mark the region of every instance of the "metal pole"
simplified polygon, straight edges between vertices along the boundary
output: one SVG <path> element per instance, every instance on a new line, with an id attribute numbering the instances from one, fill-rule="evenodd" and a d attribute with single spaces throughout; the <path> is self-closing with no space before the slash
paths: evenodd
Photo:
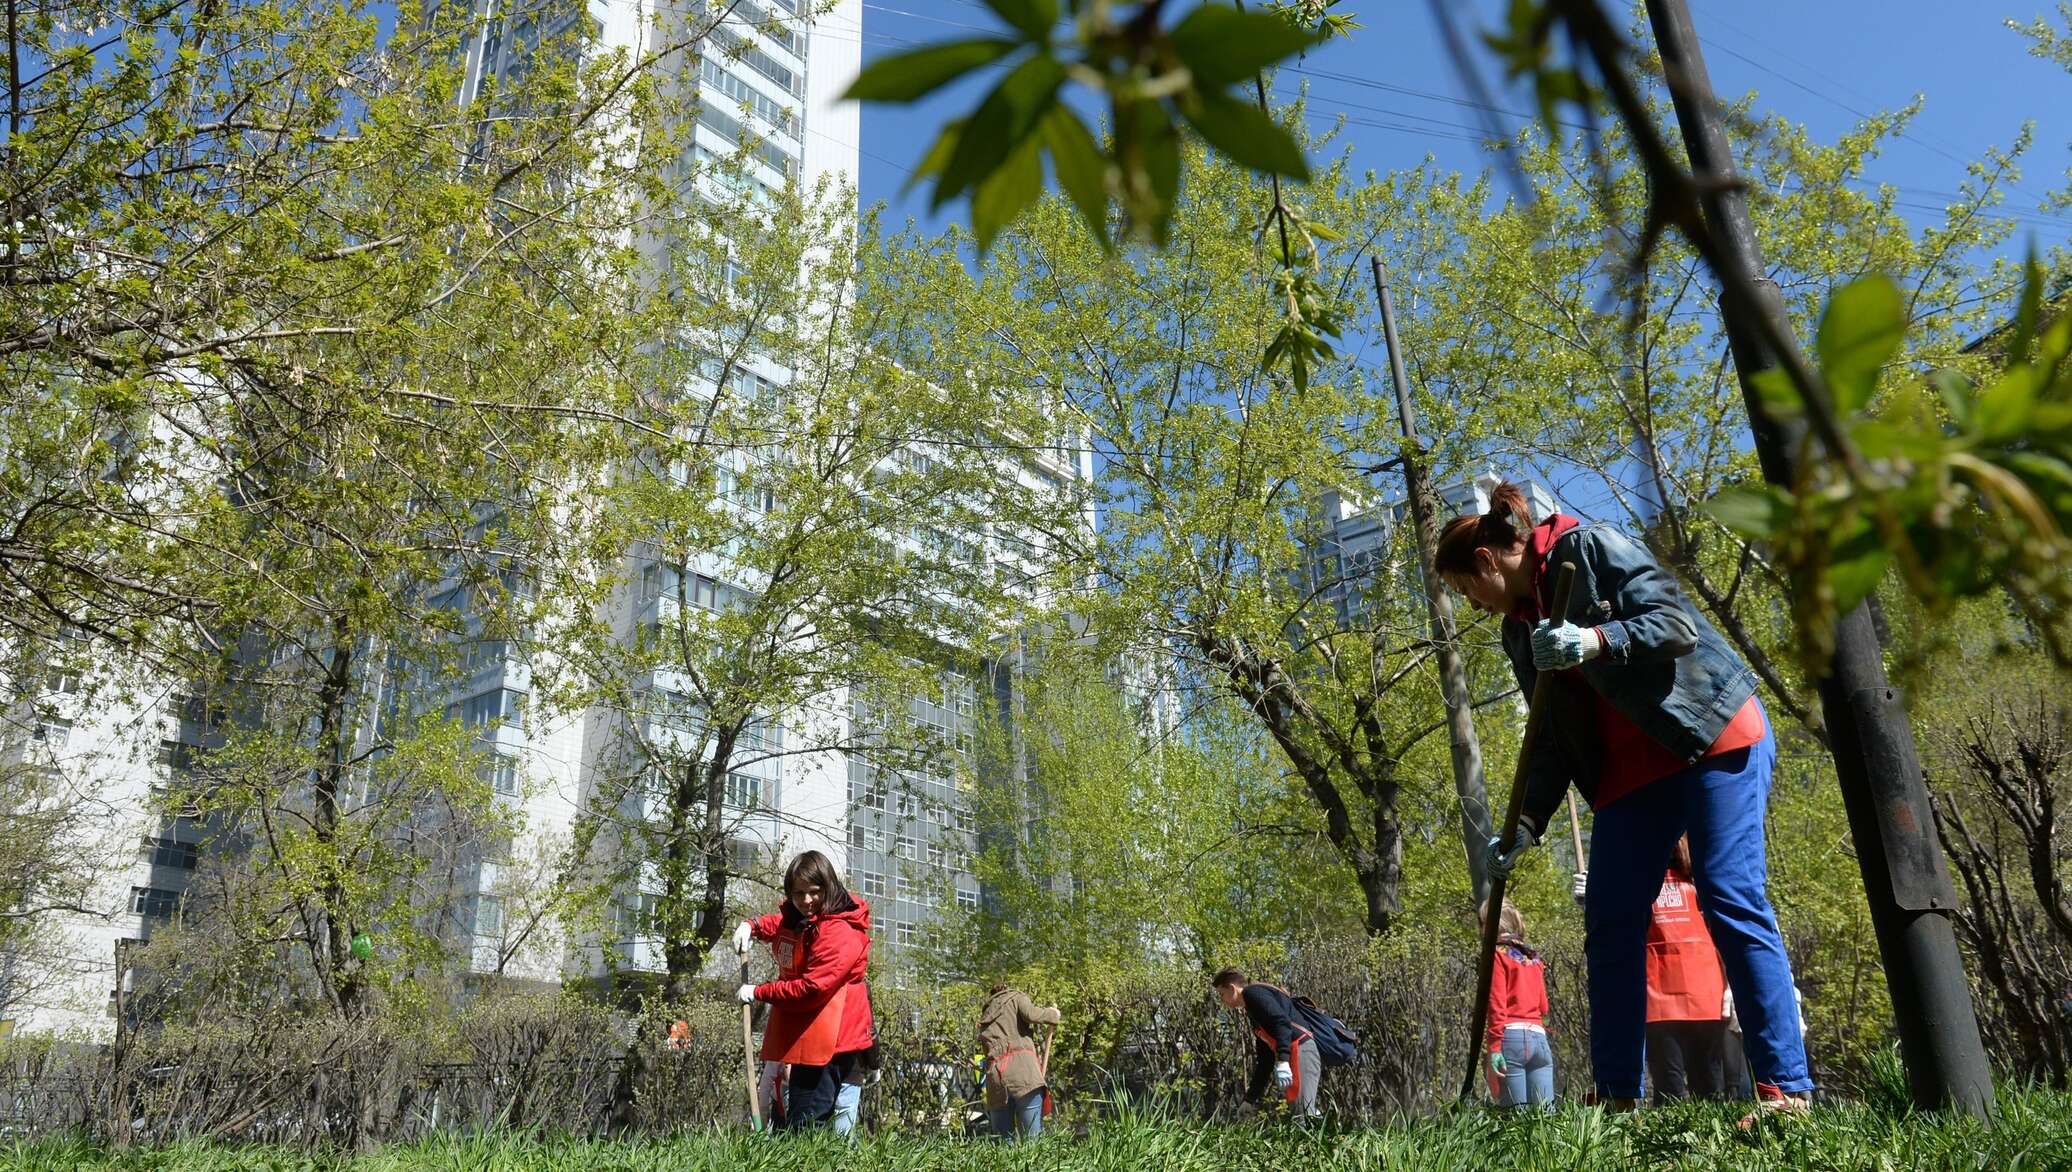
<path id="1" fill-rule="evenodd" d="M 1451 747 L 1452 771 L 1461 814 L 1461 829 L 1475 904 L 1489 895 L 1483 850 L 1491 833 L 1486 787 L 1478 739 L 1472 721 L 1472 704 L 1464 663 L 1460 654 L 1450 598 L 1434 569 L 1438 530 L 1435 507 L 1396 327 L 1386 267 L 1378 255 L 1370 258 L 1403 438 L 1399 460 L 1407 490 L 1430 623 L 1430 636 L 1435 646 Z"/>
<path id="2" fill-rule="evenodd" d="M 1904 707 L 1883 671 L 1882 651 L 1867 604 L 1861 604 L 1839 620 L 1829 672 L 1817 682 L 1836 769 L 1888 982 L 1914 1099 L 1924 1110 L 1954 1106 L 1980 1119 L 1991 1116 L 1993 1087 L 1950 917 L 1955 903 Z M 1691 18 L 1685 0 L 1647 0 L 1646 6 L 1694 174 L 1701 180 L 1704 212 L 1725 263 L 1757 283 L 1763 303 L 1751 307 L 1723 301 L 1722 309 L 1764 477 L 1773 484 L 1793 484 L 1797 426 L 1766 415 L 1753 380 L 1777 364 L 1743 314 L 1764 313 L 1786 334 L 1790 327 L 1775 285 L 1767 280 Z"/>

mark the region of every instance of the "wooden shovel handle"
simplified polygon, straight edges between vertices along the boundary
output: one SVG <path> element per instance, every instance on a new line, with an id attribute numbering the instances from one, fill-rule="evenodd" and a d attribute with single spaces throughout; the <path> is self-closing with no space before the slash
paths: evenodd
<path id="1" fill-rule="evenodd" d="M 1459 1096 L 1464 1101 L 1473 1094 L 1476 1078 L 1482 1064 L 1482 1044 L 1487 1022 L 1502 904 L 1507 884 L 1506 875 L 1491 875 L 1487 905 L 1491 913 L 1484 917 L 1477 961 L 1477 986 L 1472 1011 L 1467 1064 Z M 1541 670 L 1536 676 L 1526 724 L 1514 772 L 1514 778 L 1500 840 L 1506 850 L 1514 840 L 1522 810 L 1533 749 L 1541 732 L 1555 672 Z M 1550 616 L 1559 622 L 1567 619 L 1575 572 L 1574 563 L 1564 562 L 1558 568 Z"/>

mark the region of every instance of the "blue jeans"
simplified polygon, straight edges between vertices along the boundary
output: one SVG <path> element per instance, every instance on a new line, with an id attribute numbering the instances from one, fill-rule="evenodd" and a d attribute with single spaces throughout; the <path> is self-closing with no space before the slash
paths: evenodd
<path id="1" fill-rule="evenodd" d="M 832 1120 L 832 1129 L 837 1135 L 848 1136 L 853 1132 L 858 1118 L 862 1088 L 861 1084 L 844 1081 L 840 1087 L 837 1096 L 835 1110 Z"/>
<path id="2" fill-rule="evenodd" d="M 1645 943 L 1652 909 L 1677 838 L 1688 831 L 1696 886 L 1709 932 L 1723 962 L 1743 1027 L 1747 1057 L 1754 1079 L 1797 1094 L 1813 1088 L 1798 1022 L 1793 979 L 1767 891 L 1764 817 L 1777 747 L 1768 732 L 1757 745 L 1706 759 L 1618 799 L 1596 811 L 1585 908 L 1592 1060 L 1600 1097 L 1640 1099 L 1646 1026 Z"/>
<path id="3" fill-rule="evenodd" d="M 1011 1142 L 1020 1139 L 1033 1139 L 1041 1133 L 1043 1088 L 1039 1087 L 1019 1097 L 1011 1097 L 1005 1106 L 986 1109 L 991 1129 L 994 1134 Z"/>
<path id="4" fill-rule="evenodd" d="M 1551 1110 L 1554 1096 L 1554 1067 L 1550 1046 L 1543 1031 L 1507 1027 L 1502 1036 L 1502 1054 L 1506 1064 L 1501 1076 L 1500 1107 L 1529 1106 Z"/>

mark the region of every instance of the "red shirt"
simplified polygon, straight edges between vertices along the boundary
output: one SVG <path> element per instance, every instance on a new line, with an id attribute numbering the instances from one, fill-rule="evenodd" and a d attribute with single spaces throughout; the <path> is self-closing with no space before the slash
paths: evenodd
<path id="1" fill-rule="evenodd" d="M 1602 751 L 1598 784 L 1591 801 L 1593 811 L 1690 765 L 1650 737 L 1592 688 L 1598 736 Z M 1512 614 L 1512 618 L 1535 625 L 1544 615 L 1549 603 L 1543 596 L 1552 584 L 1547 581 L 1548 556 L 1556 540 L 1581 523 L 1575 518 L 1555 513 L 1529 532 L 1527 554 L 1534 568 L 1534 598 Z M 1767 734 L 1767 726 L 1757 698 L 1750 696 L 1703 756 L 1716 756 L 1754 745 Z"/>
<path id="2" fill-rule="evenodd" d="M 1491 987 L 1485 1048 L 1491 1051 L 1500 1050 L 1505 1027 L 1514 1023 L 1542 1024 L 1548 1009 L 1548 999 L 1544 979 L 1544 967 L 1537 955 L 1512 943 L 1504 943 L 1497 949 Z"/>

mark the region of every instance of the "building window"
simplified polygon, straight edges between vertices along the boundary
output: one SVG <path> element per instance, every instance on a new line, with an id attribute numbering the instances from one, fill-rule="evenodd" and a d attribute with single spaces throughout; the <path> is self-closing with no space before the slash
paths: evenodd
<path id="1" fill-rule="evenodd" d="M 852 873 L 856 875 L 858 889 L 865 894 L 882 897 L 886 891 L 885 876 L 880 872 L 868 870 L 858 870 Z"/>
<path id="2" fill-rule="evenodd" d="M 474 933 L 479 936 L 497 937 L 503 934 L 503 910 L 500 897 L 492 895 L 477 895 L 474 899 L 473 919 L 474 923 Z"/>
<path id="3" fill-rule="evenodd" d="M 633 940 L 649 934 L 653 923 L 655 897 L 647 893 L 637 893 L 616 902 L 616 918 L 620 940 Z"/>
<path id="4" fill-rule="evenodd" d="M 901 921 L 896 924 L 895 933 L 897 943 L 902 946 L 910 946 L 916 942 L 916 924 L 905 921 Z"/>
<path id="5" fill-rule="evenodd" d="M 884 834 L 882 830 L 857 824 L 852 824 L 849 831 L 848 841 L 852 848 L 880 853 L 884 846 Z"/>
<path id="6" fill-rule="evenodd" d="M 188 871 L 196 869 L 198 862 L 198 844 L 179 841 L 175 839 L 154 837 L 145 839 L 145 847 L 149 855 L 151 865 L 155 867 L 167 867 Z"/>
<path id="7" fill-rule="evenodd" d="M 138 886 L 132 888 L 131 911 L 148 919 L 169 920 L 175 915 L 179 906 L 180 892 L 162 888 Z"/>
<path id="8" fill-rule="evenodd" d="M 166 768 L 175 776 L 185 775 L 191 771 L 201 747 L 176 740 L 167 739 L 161 741 L 157 756 L 157 763 Z"/>
<path id="9" fill-rule="evenodd" d="M 73 723 L 66 720 L 51 718 L 41 718 L 35 723 L 31 735 L 34 741 L 44 744 L 53 750 L 61 750 L 66 746 Z"/>
<path id="10" fill-rule="evenodd" d="M 917 858 L 917 849 L 918 845 L 915 839 L 906 835 L 901 835 L 897 838 L 895 854 L 900 858 L 908 860 L 913 860 Z"/>
<path id="11" fill-rule="evenodd" d="M 762 852 L 756 841 L 740 839 L 730 839 L 728 843 L 730 865 L 736 875 L 752 875 L 759 869 L 762 862 Z"/>
<path id="12" fill-rule="evenodd" d="M 447 711 L 449 718 L 457 717 L 464 727 L 477 727 L 494 724 L 516 725 L 522 722 L 526 698 L 524 694 L 506 689 L 495 689 L 477 696 L 471 697 L 458 705 L 450 706 Z"/>
<path id="13" fill-rule="evenodd" d="M 971 911 L 977 910 L 980 902 L 979 894 L 976 890 L 960 889 L 956 892 L 956 903 L 960 909 Z"/>
<path id="14" fill-rule="evenodd" d="M 897 893 L 899 898 L 908 901 L 918 901 L 919 893 L 916 882 L 909 875 L 901 874 L 897 876 Z"/>
<path id="15" fill-rule="evenodd" d="M 497 753 L 484 768 L 485 777 L 496 794 L 507 796 L 518 796 L 520 789 L 517 758 Z"/>
<path id="16" fill-rule="evenodd" d="M 485 861 L 500 865 L 510 864 L 514 854 L 514 836 L 509 830 L 501 830 L 485 836 L 483 843 L 483 856 Z"/>
<path id="17" fill-rule="evenodd" d="M 760 807 L 763 780 L 737 771 L 730 771 L 726 781 L 726 802 L 733 807 L 744 810 L 752 810 Z"/>
<path id="18" fill-rule="evenodd" d="M 947 864 L 947 850 L 940 842 L 930 841 L 927 845 L 927 860 L 932 866 L 941 867 Z"/>

